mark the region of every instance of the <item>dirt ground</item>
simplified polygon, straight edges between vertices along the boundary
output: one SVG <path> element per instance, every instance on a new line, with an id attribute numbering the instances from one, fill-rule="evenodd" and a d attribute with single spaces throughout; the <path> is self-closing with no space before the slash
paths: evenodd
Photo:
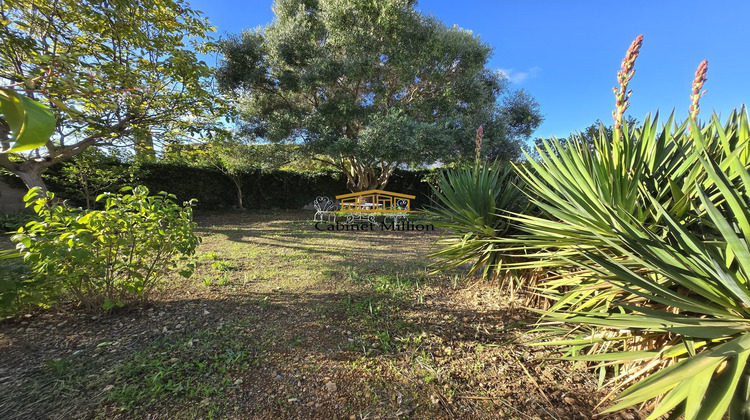
<path id="1" fill-rule="evenodd" d="M 491 285 L 453 275 L 428 275 L 429 248 L 441 232 L 391 231 L 334 232 L 315 230 L 311 211 L 210 215 L 197 218 L 203 242 L 198 251 L 199 268 L 189 280 L 166 279 L 148 307 L 124 309 L 106 314 L 84 313 L 65 301 L 0 323 L 0 419 L 171 419 L 208 418 L 225 419 L 588 419 L 592 418 L 641 419 L 636 410 L 597 416 L 597 405 L 607 390 L 597 390 L 597 378 L 582 368 L 549 359 L 551 349 L 525 346 L 534 317 Z"/>

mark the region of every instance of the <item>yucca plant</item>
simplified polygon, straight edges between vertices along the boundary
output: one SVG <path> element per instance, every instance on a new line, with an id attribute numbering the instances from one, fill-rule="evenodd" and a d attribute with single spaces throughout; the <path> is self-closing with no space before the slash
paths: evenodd
<path id="1" fill-rule="evenodd" d="M 724 206 L 718 199 L 716 187 L 697 163 L 696 146 L 689 133 L 688 122 L 677 124 L 672 114 L 663 125 L 659 123 L 658 113 L 654 118 L 647 117 L 641 127 L 629 126 L 621 120 L 628 103 L 627 83 L 634 73 L 634 64 L 643 38 L 638 36 L 629 49 L 618 77 L 621 83 L 620 89 L 616 89 L 615 129 L 611 138 L 606 136 L 603 127 L 592 148 L 582 142 L 572 142 L 564 147 L 555 139 L 542 142 L 539 161 L 530 160 L 528 164 L 518 170 L 530 193 L 531 202 L 545 213 L 541 217 L 521 213 L 511 218 L 526 232 L 509 240 L 501 237 L 494 242 L 505 245 L 504 252 L 526 251 L 531 257 L 522 267 L 543 267 L 560 275 L 547 283 L 546 293 L 574 290 L 552 308 L 581 304 L 591 307 L 614 298 L 612 290 L 591 282 L 586 273 L 571 265 L 571 259 L 585 260 L 577 250 L 592 247 L 614 251 L 602 238 L 617 242 L 613 229 L 622 217 L 627 216 L 651 229 L 658 229 L 657 208 L 651 198 L 687 227 L 705 236 L 714 230 L 701 207 L 695 186 L 700 185 L 723 212 Z M 699 130 L 704 140 L 700 150 L 723 168 L 729 168 L 728 176 L 733 185 L 742 181 L 728 163 L 735 158 L 745 165 L 750 162 L 747 151 L 740 146 L 748 134 L 747 114 L 744 109 L 740 113 L 734 112 L 724 127 L 714 115 L 710 123 Z M 694 85 L 694 110 L 700 95 L 695 94 L 705 80 L 706 62 L 699 68 Z"/>
<path id="2" fill-rule="evenodd" d="M 470 263 L 470 274 L 480 271 L 483 277 L 493 277 L 502 265 L 502 255 L 494 250 L 498 245 L 482 240 L 506 236 L 510 228 L 509 220 L 501 214 L 505 212 L 520 212 L 528 202 L 519 188 L 520 179 L 510 165 L 495 163 L 479 164 L 469 168 L 447 170 L 440 174 L 436 187 L 433 188 L 437 204 L 426 211 L 438 219 L 436 225 L 446 230 L 436 244 L 438 250 L 430 255 L 438 261 L 433 266 L 436 270 L 445 271 Z"/>
<path id="3" fill-rule="evenodd" d="M 701 128 L 694 112 L 686 123 L 676 124 L 672 115 L 664 125 L 648 117 L 641 128 L 621 124 L 629 93 L 627 89 L 642 37 L 631 45 L 618 78 L 622 85 L 616 91 L 615 129 L 611 138 L 601 135 L 592 149 L 574 143 L 563 148 L 555 139 L 544 143 L 541 160 L 519 170 L 532 202 L 545 213 L 540 217 L 518 214 L 511 218 L 524 233 L 513 238 L 521 247 L 505 239 L 487 240 L 511 253 L 524 250 L 532 261 L 522 267 L 548 267 L 552 275 L 541 292 L 556 303 L 543 315 L 543 328 L 568 326 L 569 338 L 552 342 L 572 358 L 596 363 L 601 367 L 625 367 L 615 373 L 619 385 L 633 384 L 619 396 L 613 410 L 666 395 L 652 414 L 652 419 L 672 410 L 674 415 L 685 414 L 687 418 L 721 418 L 728 411 L 733 419 L 743 412 L 750 390 L 745 368 L 750 342 L 745 333 L 750 326 L 749 250 L 746 237 L 750 232 L 750 204 L 747 200 L 749 128 L 746 109 L 733 113 L 723 127 L 716 116 Z M 706 66 L 703 62 L 695 78 L 691 111 L 696 110 Z"/>
<path id="4" fill-rule="evenodd" d="M 747 363 L 750 351 L 750 207 L 746 185 L 731 182 L 729 171 L 750 183 L 750 174 L 737 156 L 730 163 L 731 168 L 723 168 L 696 149 L 697 162 L 720 192 L 711 198 L 701 186 L 696 187 L 701 205 L 717 234 L 708 241 L 685 226 L 652 196 L 651 203 L 657 211 L 661 229 L 656 231 L 630 217 L 622 217 L 612 210 L 611 215 L 620 222 L 612 231 L 620 239 L 615 242 L 602 237 L 616 252 L 594 248 L 578 250 L 590 263 L 575 262 L 589 270 L 591 278 L 605 282 L 632 299 L 613 300 L 608 312 L 579 310 L 547 313 L 546 320 L 611 329 L 624 333 L 618 340 L 625 341 L 634 335 L 661 337 L 660 346 L 649 349 L 637 349 L 570 358 L 618 364 L 633 360 L 651 362 L 673 358 L 674 364 L 643 379 L 628 388 L 617 397 L 617 403 L 607 411 L 612 411 L 665 395 L 649 418 L 656 418 L 672 410 L 673 418 L 684 413 L 686 419 L 722 419 L 728 412 L 730 419 L 745 419 L 750 415 L 750 367 Z M 592 346 L 597 337 L 562 342 L 567 346 Z M 726 204 L 725 214 L 715 205 L 716 200 Z M 703 140 L 699 132 L 692 137 L 700 147 Z"/>

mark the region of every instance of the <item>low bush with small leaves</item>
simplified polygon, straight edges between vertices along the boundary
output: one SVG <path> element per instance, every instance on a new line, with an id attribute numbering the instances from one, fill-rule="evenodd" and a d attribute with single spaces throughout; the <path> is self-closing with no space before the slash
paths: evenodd
<path id="1" fill-rule="evenodd" d="M 28 224 L 11 238 L 19 243 L 18 248 L 33 271 L 35 279 L 60 292 L 71 295 L 87 310 L 102 309 L 108 310 L 116 306 L 145 302 L 157 281 L 173 271 L 188 278 L 192 273 L 193 265 L 189 261 L 201 239 L 194 234 L 192 202 L 185 202 L 182 206 L 175 203 L 174 196 L 162 193 L 151 197 L 147 188 L 140 186 L 133 189 L 125 188 L 122 194 L 101 194 L 96 201 L 104 201 L 104 211 L 87 211 L 70 207 L 54 199 L 54 193 L 43 194 L 37 189 L 33 189 L 24 197 L 28 207 L 32 205 L 40 220 Z"/>

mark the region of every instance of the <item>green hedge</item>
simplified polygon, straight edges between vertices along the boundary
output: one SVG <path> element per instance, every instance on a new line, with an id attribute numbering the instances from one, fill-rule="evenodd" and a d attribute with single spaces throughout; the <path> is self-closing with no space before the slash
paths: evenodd
<path id="1" fill-rule="evenodd" d="M 416 197 L 412 203 L 412 208 L 417 209 L 422 209 L 431 203 L 434 199 L 431 189 L 427 180 L 433 171 L 429 170 L 409 171 L 397 169 L 386 186 L 386 190 L 400 193 L 413 195 Z"/>
<path id="2" fill-rule="evenodd" d="M 243 198 L 245 207 L 249 209 L 298 209 L 312 202 L 318 195 L 331 197 L 348 192 L 344 175 L 336 172 L 320 172 L 310 173 L 286 171 L 252 171 L 243 176 Z M 128 185 L 144 184 L 152 192 L 165 191 L 175 195 L 181 202 L 194 198 L 198 200 L 197 210 L 211 210 L 232 209 L 236 204 L 235 186 L 229 178 L 216 169 L 169 163 L 149 163 L 140 165 L 135 173 L 135 178 Z M 386 188 L 387 190 L 417 196 L 413 203 L 413 208 L 420 208 L 429 203 L 431 192 L 428 183 L 422 181 L 430 171 L 413 171 L 396 170 Z M 56 164 L 44 176 L 49 189 L 56 193 L 58 197 L 69 200 L 76 205 L 84 205 L 80 185 L 65 181 L 59 176 L 62 166 Z M 107 191 L 115 192 L 125 185 L 113 185 Z"/>
<path id="3" fill-rule="evenodd" d="M 236 197 L 234 185 L 229 178 L 216 169 L 187 166 L 186 165 L 161 163 L 153 163 L 149 164 L 141 164 L 140 169 L 136 175 L 136 182 L 147 187 L 150 191 L 155 192 L 164 191 L 176 195 L 178 202 L 187 201 L 194 198 L 198 201 L 196 208 L 207 210 L 214 210 L 231 207 L 236 204 Z"/>

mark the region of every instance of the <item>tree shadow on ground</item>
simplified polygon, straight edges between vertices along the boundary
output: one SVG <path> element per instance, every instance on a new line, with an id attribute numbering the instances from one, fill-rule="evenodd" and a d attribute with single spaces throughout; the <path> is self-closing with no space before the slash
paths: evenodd
<path id="1" fill-rule="evenodd" d="M 432 288 L 427 296 L 418 297 L 413 289 L 401 294 L 364 288 L 351 292 L 274 291 L 262 294 L 237 288 L 215 297 L 208 293 L 191 297 L 173 295 L 146 308 L 127 310 L 102 316 L 83 315 L 72 312 L 41 314 L 0 324 L 2 352 L 17 360 L 6 359 L 0 366 L 0 415 L 4 418 L 81 418 L 113 415 L 123 418 L 139 418 L 146 414 L 167 418 L 185 417 L 191 410 L 226 418 L 375 418 L 484 418 L 513 417 L 592 418 L 597 393 L 591 378 L 563 363 L 531 362 L 545 355 L 515 343 L 524 334 L 523 326 L 534 319 L 521 309 L 477 307 L 458 298 L 460 291 Z M 135 364 L 144 363 L 165 376 L 164 389 L 152 387 L 154 371 L 142 371 L 142 378 L 125 375 Z M 248 362 L 235 365 L 224 355 L 234 352 Z M 194 390 L 199 382 L 213 388 L 202 393 Z M 69 365 L 61 375 L 54 367 L 60 363 Z M 148 399 L 137 397 L 137 392 L 154 392 Z M 138 406 L 128 406 L 128 399 L 140 401 Z"/>

